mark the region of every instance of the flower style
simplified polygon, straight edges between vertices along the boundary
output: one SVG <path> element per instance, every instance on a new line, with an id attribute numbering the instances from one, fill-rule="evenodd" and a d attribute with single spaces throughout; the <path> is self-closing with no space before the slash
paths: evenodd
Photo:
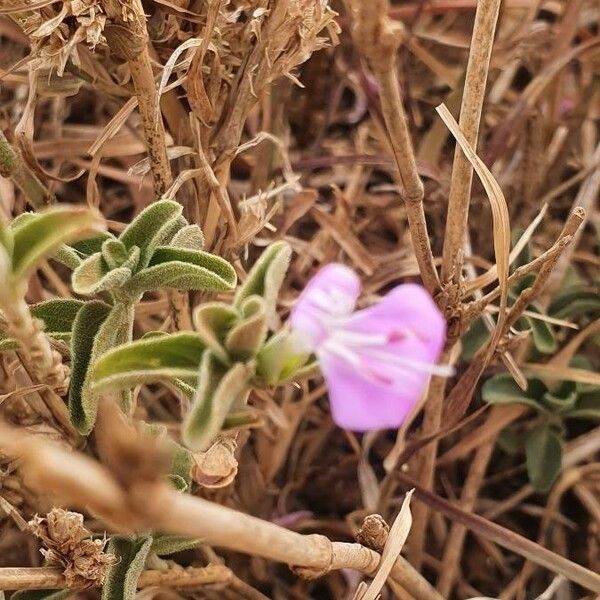
<path id="1" fill-rule="evenodd" d="M 315 353 L 328 387 L 333 418 L 337 425 L 348 430 L 363 431 L 387 428 L 396 428 L 401 425 L 421 397 L 430 375 L 448 376 L 452 373 L 450 367 L 436 365 L 445 340 L 446 321 L 425 288 L 415 284 L 398 285 L 377 303 L 363 310 L 354 311 L 361 287 L 359 278 L 353 270 L 341 264 L 333 263 L 320 270 L 310 281 L 296 303 L 290 317 L 293 334 L 303 349 Z"/>

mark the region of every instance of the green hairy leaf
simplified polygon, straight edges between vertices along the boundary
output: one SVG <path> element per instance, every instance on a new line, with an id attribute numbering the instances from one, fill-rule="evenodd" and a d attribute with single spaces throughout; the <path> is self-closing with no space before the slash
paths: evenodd
<path id="1" fill-rule="evenodd" d="M 78 313 L 86 303 L 82 301 L 74 299 L 65 299 L 59 298 L 41 302 L 31 307 L 30 311 L 33 317 L 40 319 L 44 322 L 46 334 L 54 338 L 70 341 L 73 324 Z"/>
<path id="2" fill-rule="evenodd" d="M 176 232 L 169 245 L 174 247 L 195 250 L 202 250 L 204 246 L 204 236 L 199 226 L 194 224 L 186 225 Z"/>
<path id="3" fill-rule="evenodd" d="M 527 470 L 530 481 L 537 490 L 544 493 L 548 491 L 560 473 L 562 466 L 562 450 L 561 441 L 559 437 L 549 424 L 542 424 L 533 429 L 528 435 L 526 442 L 526 458 Z"/>
<path id="4" fill-rule="evenodd" d="M 241 306 L 245 299 L 253 295 L 263 296 L 268 316 L 274 312 L 278 294 L 288 268 L 291 256 L 291 247 L 286 242 L 280 241 L 272 244 L 266 249 L 250 271 L 245 281 L 238 289 L 235 299 L 236 306 Z"/>
<path id="5" fill-rule="evenodd" d="M 4 333 L 0 331 L 0 352 L 3 352 L 17 350 L 19 346 L 18 342 L 14 339 L 9 337 Z"/>
<path id="6" fill-rule="evenodd" d="M 232 290 L 236 283 L 236 274 L 232 266 L 225 260 L 215 255 L 204 252 L 170 247 L 159 247 L 153 254 L 149 266 L 135 274 L 124 287 L 124 291 L 133 296 L 152 290 L 168 288 L 188 290 L 227 291 Z"/>
<path id="7" fill-rule="evenodd" d="M 144 267 L 155 247 L 163 242 L 164 228 L 177 221 L 182 212 L 182 207 L 179 203 L 169 200 L 160 200 L 151 204 L 138 214 L 122 233 L 119 238 L 128 250 L 135 246 L 139 247 L 141 252 L 141 263 Z"/>
<path id="8" fill-rule="evenodd" d="M 198 539 L 187 538 L 182 536 L 172 535 L 155 535 L 152 542 L 151 551 L 160 556 L 168 556 L 183 551 L 195 548 L 202 542 Z"/>
<path id="9" fill-rule="evenodd" d="M 48 257 L 63 244 L 89 234 L 92 231 L 101 230 L 104 226 L 104 221 L 97 212 L 86 208 L 60 206 L 33 215 L 21 224 L 17 224 L 13 229 L 12 269 L 13 277 L 18 280 L 23 279 L 36 267 L 40 260 Z"/>
<path id="10" fill-rule="evenodd" d="M 131 269 L 124 267 L 110 269 L 101 253 L 97 253 L 84 260 L 74 271 L 72 275 L 72 286 L 74 291 L 79 294 L 86 295 L 96 294 L 103 291 L 108 291 L 117 289 L 123 286 L 131 277 L 132 273 Z"/>
<path id="11" fill-rule="evenodd" d="M 91 389 L 90 367 L 95 364 L 98 358 L 109 350 L 128 340 L 133 321 L 133 306 L 124 304 L 117 304 L 109 310 L 101 306 L 101 302 L 88 302 L 78 314 L 74 323 L 71 349 L 73 362 L 72 367 L 71 384 L 69 392 L 69 408 L 73 425 L 83 434 L 87 435 L 93 428 L 97 412 L 97 398 Z M 75 372 L 77 376 L 73 378 Z"/>
<path id="12" fill-rule="evenodd" d="M 76 428 L 81 431 L 90 431 L 88 416 L 82 404 L 82 390 L 91 356 L 95 336 L 110 312 L 110 307 L 101 301 L 90 301 L 83 306 L 76 316 L 73 325 L 71 344 L 71 374 L 68 401 L 71 421 Z"/>
<path id="13" fill-rule="evenodd" d="M 102 600 L 134 600 L 136 593 L 138 580 L 154 541 L 151 537 L 135 538 L 112 537 L 108 543 L 107 552 L 115 556 L 117 560 L 108 569 L 102 591 Z"/>
<path id="14" fill-rule="evenodd" d="M 251 296 L 245 300 L 241 308 L 242 317 L 239 322 L 228 332 L 225 342 L 226 347 L 231 357 L 237 360 L 246 360 L 255 356 L 264 343 L 267 335 L 266 309 L 264 301 L 260 296 Z"/>
<path id="15" fill-rule="evenodd" d="M 224 347 L 226 335 L 238 318 L 238 312 L 230 306 L 221 302 L 210 302 L 201 305 L 195 309 L 193 316 L 193 320 L 196 331 L 215 355 L 220 358 L 223 362 L 227 362 L 228 358 Z"/>
<path id="16" fill-rule="evenodd" d="M 579 396 L 573 408 L 570 409 L 566 414 L 569 418 L 582 419 L 594 421 L 600 421 L 600 391 L 591 391 L 593 392 L 584 393 Z"/>
<path id="17" fill-rule="evenodd" d="M 534 344 L 537 350 L 544 354 L 551 354 L 557 351 L 558 344 L 554 330 L 548 323 L 539 319 L 528 317 L 523 318 L 527 323 L 528 327 L 531 331 Z M 531 305 L 527 308 L 530 312 L 534 312 L 538 314 L 543 314 L 535 305 Z"/>
<path id="18" fill-rule="evenodd" d="M 281 330 L 270 338 L 264 345 L 259 352 L 257 356 L 257 373 L 267 385 L 272 386 L 289 380 L 298 374 L 300 369 L 306 364 L 310 354 L 297 351 L 293 334 L 286 330 Z"/>
<path id="19" fill-rule="evenodd" d="M 182 436 L 184 443 L 194 451 L 201 451 L 207 449 L 221 429 L 226 418 L 232 409 L 241 407 L 245 402 L 249 388 L 249 382 L 253 373 L 250 366 L 240 363 L 233 365 L 229 370 L 225 370 L 220 361 L 208 350 L 203 356 L 199 378 L 199 385 L 191 408 L 183 423 Z"/>
<path id="20" fill-rule="evenodd" d="M 198 375 L 198 370 L 206 345 L 195 332 L 181 332 L 164 336 L 155 336 L 129 343 L 109 351 L 99 358 L 92 369 L 91 379 L 95 391 L 111 388 L 116 389 L 128 388 L 143 383 L 152 383 L 171 380 L 175 378 L 196 382 Z"/>
<path id="21" fill-rule="evenodd" d="M 106 240 L 116 240 L 115 236 L 109 232 L 101 232 L 100 234 L 85 238 L 69 244 L 69 247 L 73 249 L 80 257 L 85 258 L 101 251 L 103 245 Z"/>

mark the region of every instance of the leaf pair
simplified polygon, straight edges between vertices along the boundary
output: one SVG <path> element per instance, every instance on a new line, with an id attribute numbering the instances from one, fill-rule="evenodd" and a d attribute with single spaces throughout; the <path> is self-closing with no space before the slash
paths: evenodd
<path id="1" fill-rule="evenodd" d="M 105 239 L 96 241 L 86 249 L 96 249 L 74 271 L 72 279 L 73 288 L 78 294 L 89 295 L 110 291 L 116 298 L 134 301 L 147 291 L 168 288 L 192 290 L 225 291 L 232 290 L 236 282 L 236 274 L 230 264 L 218 256 L 202 251 L 203 237 L 198 226 L 188 224 L 181 214 L 183 208 L 176 201 L 162 200 L 152 204 L 142 211 L 117 238 L 109 234 Z"/>

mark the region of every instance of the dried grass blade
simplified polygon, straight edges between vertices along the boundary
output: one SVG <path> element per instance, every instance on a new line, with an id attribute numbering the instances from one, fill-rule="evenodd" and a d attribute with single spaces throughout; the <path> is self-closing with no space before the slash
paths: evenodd
<path id="1" fill-rule="evenodd" d="M 479 177 L 489 198 L 493 220 L 494 250 L 499 283 L 501 290 L 500 302 L 501 310 L 501 316 L 496 331 L 501 331 L 500 323 L 504 321 L 504 309 L 507 304 L 509 264 L 510 244 L 510 220 L 506 201 L 499 185 L 487 167 L 477 155 L 464 136 L 455 120 L 445 105 L 441 103 L 436 110 L 458 143 Z"/>
<path id="2" fill-rule="evenodd" d="M 554 364 L 524 363 L 522 366 L 523 370 L 533 375 L 554 380 L 564 380 L 593 385 L 600 385 L 600 373 L 589 371 L 584 369 L 567 367 Z"/>

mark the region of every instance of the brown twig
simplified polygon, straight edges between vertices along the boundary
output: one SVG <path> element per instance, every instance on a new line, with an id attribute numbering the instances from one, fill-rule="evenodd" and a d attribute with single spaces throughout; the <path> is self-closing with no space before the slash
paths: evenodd
<path id="1" fill-rule="evenodd" d="M 169 485 L 156 478 L 144 479 L 144 473 L 136 473 L 136 494 L 130 494 L 130 487 L 122 488 L 123 476 L 116 479 L 108 469 L 83 454 L 67 451 L 52 442 L 40 440 L 3 424 L 0 428 L 0 448 L 7 454 L 21 457 L 25 476 L 30 485 L 80 508 L 84 508 L 123 531 L 147 531 L 148 529 L 200 538 L 210 544 L 292 565 L 307 577 L 317 577 L 336 569 L 351 568 L 372 576 L 377 572 L 381 558 L 379 554 L 357 543 L 332 542 L 323 535 L 303 535 L 263 520 L 191 495 L 177 493 Z M 442 600 L 434 588 L 403 558 L 399 557 L 395 563 L 390 577 L 405 588 L 418 600 Z M 133 429 L 127 428 L 131 435 L 121 441 L 117 438 L 110 450 L 109 464 L 125 467 L 124 461 L 118 461 L 121 443 L 125 443 L 127 452 L 135 451 L 136 443 L 132 438 Z M 101 445 L 108 449 L 111 430 L 107 426 L 102 434 L 108 436 Z"/>
<path id="2" fill-rule="evenodd" d="M 396 56 L 402 40 L 401 28 L 387 17 L 389 6 L 388 0 L 379 0 L 369 3 L 346 0 L 346 5 L 352 16 L 352 31 L 355 42 L 360 51 L 366 59 L 378 84 L 382 111 L 390 144 L 396 164 L 401 193 L 405 206 L 415 253 L 424 285 L 433 296 L 440 291 L 440 282 L 435 266 L 425 219 L 423 204 L 424 191 L 423 184 L 419 176 L 398 80 Z"/>
<path id="3" fill-rule="evenodd" d="M 112 53 L 119 58 L 127 60 L 135 89 L 153 176 L 156 197 L 163 194 L 171 184 L 172 178 L 166 147 L 166 136 L 163 121 L 158 110 L 160 99 L 158 95 L 148 48 L 148 35 L 145 22 L 145 14 L 140 0 L 103 0 L 102 4 L 109 20 L 105 28 L 105 33 Z"/>
<path id="4" fill-rule="evenodd" d="M 477 6 L 459 121 L 459 125 L 470 146 L 476 150 L 483 103 L 492 48 L 501 0 L 481 0 Z M 463 246 L 468 225 L 468 215 L 473 168 L 461 149 L 457 144 L 452 169 L 450 193 L 443 252 L 442 280 L 447 281 L 451 274 L 459 271 L 458 258 Z"/>
<path id="5" fill-rule="evenodd" d="M 166 586 L 175 588 L 198 587 L 206 585 L 227 584 L 232 580 L 232 572 L 224 566 L 218 565 L 210 565 L 205 567 L 173 568 L 165 571 L 147 570 L 141 573 L 137 583 L 139 589 L 155 586 Z M 65 577 L 60 569 L 48 567 L 39 567 L 37 568 L 0 568 L 0 589 L 7 591 L 26 590 L 61 589 L 68 589 L 69 587 Z"/>

